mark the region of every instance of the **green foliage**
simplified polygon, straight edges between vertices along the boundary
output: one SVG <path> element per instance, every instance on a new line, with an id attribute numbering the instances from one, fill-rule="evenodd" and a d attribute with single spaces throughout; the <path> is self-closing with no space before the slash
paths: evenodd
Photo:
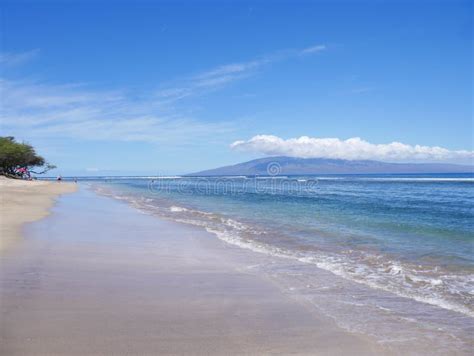
<path id="1" fill-rule="evenodd" d="M 47 170 L 55 168 L 55 167 L 47 163 L 44 158 L 37 154 L 32 146 L 28 144 L 16 142 L 14 138 L 10 136 L 8 137 L 0 137 L 0 174 L 9 175 L 13 176 L 18 175 L 17 170 L 23 168 L 30 170 L 34 167 L 46 167 L 42 172 L 33 172 L 38 174 L 45 173 Z"/>

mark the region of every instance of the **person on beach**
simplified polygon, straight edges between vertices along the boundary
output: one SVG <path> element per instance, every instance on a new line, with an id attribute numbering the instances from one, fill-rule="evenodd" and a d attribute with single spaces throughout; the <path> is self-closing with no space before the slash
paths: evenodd
<path id="1" fill-rule="evenodd" d="M 58 182 L 62 181 L 62 178 L 60 174 L 58 177 L 57 175 L 57 180 Z"/>
<path id="2" fill-rule="evenodd" d="M 29 171 L 26 167 L 17 168 L 15 173 L 23 179 L 30 180 L 31 180 L 31 176 Z"/>

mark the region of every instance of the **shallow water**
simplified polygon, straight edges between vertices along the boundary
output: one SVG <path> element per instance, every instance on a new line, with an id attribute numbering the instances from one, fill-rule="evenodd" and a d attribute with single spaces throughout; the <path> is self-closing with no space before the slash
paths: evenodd
<path id="1" fill-rule="evenodd" d="M 427 338 L 439 341 L 440 335 L 453 335 L 446 343 L 457 342 L 467 346 L 474 315 L 474 257 L 473 253 L 474 179 L 471 174 L 458 175 L 339 176 L 263 177 L 230 177 L 220 178 L 178 177 L 105 179 L 92 183 L 100 192 L 122 199 L 143 210 L 178 221 L 204 227 L 226 242 L 271 256 L 281 257 L 289 262 L 282 265 L 272 264 L 259 267 L 268 273 L 278 275 L 279 281 L 292 293 L 308 300 L 334 317 L 348 329 L 356 329 L 368 334 L 385 335 L 377 325 L 391 325 L 403 319 L 413 333 L 421 326 L 430 330 L 422 332 Z M 367 318 L 378 318 L 382 323 L 367 323 Z M 326 290 L 313 287 L 321 285 L 336 285 Z M 348 313 L 343 306 L 360 311 Z M 334 274 L 343 278 L 332 282 Z M 339 307 L 334 307 L 334 299 L 339 299 Z M 320 274 L 321 268 L 330 274 Z M 349 314 L 356 320 L 347 320 Z"/>

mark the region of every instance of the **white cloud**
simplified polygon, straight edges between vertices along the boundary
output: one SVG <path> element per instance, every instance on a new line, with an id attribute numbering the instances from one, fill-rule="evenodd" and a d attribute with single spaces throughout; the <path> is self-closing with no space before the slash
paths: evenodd
<path id="1" fill-rule="evenodd" d="M 319 52 L 326 50 L 326 46 L 324 45 L 317 45 L 309 47 L 308 47 L 302 50 L 301 50 L 300 54 L 304 55 L 309 54 L 311 54 Z"/>
<path id="2" fill-rule="evenodd" d="M 9 66 L 13 66 L 22 64 L 36 57 L 40 50 L 36 49 L 35 50 L 25 51 L 27 52 L 15 53 L 10 52 L 4 53 L 0 53 L 0 65 Z"/>
<path id="3" fill-rule="evenodd" d="M 66 85 L 49 85 L 20 81 L 0 80 L 0 113 L 1 131 L 6 134 L 22 137 L 63 138 L 71 138 L 91 140 L 138 141 L 154 143 L 194 142 L 201 139 L 208 140 L 215 139 L 215 133 L 222 134 L 233 130 L 232 125 L 225 123 L 216 123 L 201 121 L 182 115 L 171 109 L 164 107 L 148 96 L 138 98 L 125 92 L 91 90 L 84 86 Z"/>
<path id="4" fill-rule="evenodd" d="M 455 151 L 436 146 L 409 145 L 398 142 L 393 142 L 386 144 L 374 144 L 356 137 L 345 140 L 337 138 L 315 138 L 304 136 L 297 138 L 283 139 L 279 137 L 271 135 L 257 135 L 246 141 L 237 141 L 231 144 L 231 148 L 241 150 L 255 152 L 267 155 L 276 156 L 280 155 L 305 158 L 325 158 L 355 160 L 378 160 L 392 162 L 407 162 L 411 161 L 428 162 L 451 162 L 468 163 L 473 164 L 474 156 L 474 151 L 461 150 Z"/>
<path id="5" fill-rule="evenodd" d="M 222 139 L 220 135 L 234 130 L 235 124 L 223 122 L 208 122 L 189 117 L 184 106 L 180 108 L 173 105 L 179 100 L 208 93 L 250 76 L 267 64 L 296 57 L 300 54 L 301 50 L 285 50 L 247 61 L 222 65 L 185 78 L 150 93 L 130 93 L 123 90 L 92 90 L 87 85 L 69 84 L 54 85 L 28 81 L 0 79 L 0 123 L 2 132 L 23 137 L 62 138 L 155 142 L 194 142 L 199 139 L 212 140 Z M 25 53 L 0 55 L 0 64 L 18 64 L 33 58 L 38 51 L 34 50 Z M 313 46 L 302 51 L 317 52 L 321 46 Z"/>
<path id="6" fill-rule="evenodd" d="M 259 60 L 255 60 L 247 62 L 238 63 L 234 63 L 220 66 L 214 69 L 207 71 L 196 76 L 195 77 L 198 81 L 216 77 L 232 75 L 248 71 L 254 69 L 268 61 L 264 59 Z"/>
<path id="7" fill-rule="evenodd" d="M 215 90 L 220 89 L 234 82 L 247 78 L 255 72 L 260 67 L 266 63 L 268 63 L 268 59 L 261 59 L 247 62 L 229 64 L 220 66 L 215 68 L 184 79 L 177 86 L 166 87 L 155 92 L 155 96 L 158 101 L 163 104 L 169 104 L 183 99 L 208 93 Z"/>
<path id="8" fill-rule="evenodd" d="M 166 88 L 160 90 L 155 93 L 157 99 L 164 103 L 168 103 L 172 102 L 218 89 L 237 81 L 247 78 L 258 72 L 258 70 L 269 64 L 286 60 L 303 55 L 313 54 L 327 49 L 325 45 L 316 45 L 300 50 L 288 50 L 278 51 L 249 61 L 225 64 L 184 79 L 178 87 Z"/>

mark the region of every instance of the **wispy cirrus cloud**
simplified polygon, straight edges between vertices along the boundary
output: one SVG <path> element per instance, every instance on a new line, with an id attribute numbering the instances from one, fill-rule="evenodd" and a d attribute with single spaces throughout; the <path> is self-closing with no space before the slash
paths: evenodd
<path id="1" fill-rule="evenodd" d="M 229 64 L 220 66 L 216 68 L 202 73 L 193 78 L 198 81 L 223 76 L 239 74 L 245 72 L 252 70 L 260 66 L 269 60 L 263 58 L 262 59 L 254 60 L 248 62 L 238 63 Z"/>
<path id="2" fill-rule="evenodd" d="M 235 124 L 226 122 L 210 122 L 190 117 L 185 112 L 175 105 L 177 101 L 194 96 L 202 95 L 221 89 L 234 82 L 250 77 L 268 64 L 296 57 L 304 51 L 317 52 L 316 47 L 325 47 L 321 45 L 299 50 L 286 50 L 259 57 L 248 61 L 225 64 L 191 75 L 171 84 L 149 93 L 131 93 L 125 90 L 92 90 L 87 85 L 69 84 L 55 85 L 29 81 L 0 79 L 0 91 L 1 97 L 0 118 L 2 131 L 9 134 L 22 135 L 26 130 L 29 136 L 42 137 L 59 137 L 96 140 L 136 141 L 157 143 L 170 142 L 194 142 L 201 139 L 214 140 L 222 134 L 233 131 Z M 37 50 L 18 54 L 4 54 L 0 61 L 11 64 L 23 62 L 32 58 L 36 54 Z"/>
<path id="3" fill-rule="evenodd" d="M 14 66 L 23 64 L 35 58 L 39 53 L 39 49 L 36 49 L 28 51 L 15 53 L 13 52 L 8 52 L 0 53 L 0 65 L 7 66 Z"/>
<path id="4" fill-rule="evenodd" d="M 183 142 L 190 142 L 190 136 L 195 140 L 212 138 L 214 132 L 223 134 L 232 130 L 232 125 L 225 123 L 216 123 L 204 122 L 181 115 L 175 112 L 169 112 L 151 98 L 147 97 L 137 99 L 119 91 L 107 91 L 89 90 L 86 86 L 64 85 L 49 85 L 26 82 L 0 80 L 0 90 L 2 101 L 0 112 L 1 126 L 2 132 L 17 135 L 25 133 L 33 137 L 56 137 L 95 140 L 136 141 L 155 143 L 167 143 L 179 140 Z"/>
<path id="5" fill-rule="evenodd" d="M 325 45 L 317 45 L 309 47 L 308 47 L 300 51 L 300 54 L 303 55 L 313 54 L 319 52 L 323 51 L 327 49 Z"/>
<path id="6" fill-rule="evenodd" d="M 303 55 L 315 54 L 327 49 L 326 45 L 315 45 L 307 48 L 292 50 L 284 50 L 265 55 L 245 62 L 239 62 L 222 65 L 184 79 L 180 85 L 175 87 L 158 90 L 155 94 L 158 99 L 163 100 L 167 102 L 180 100 L 194 95 L 198 95 L 222 88 L 234 82 L 242 80 L 250 77 L 269 64 L 291 59 Z"/>
<path id="7" fill-rule="evenodd" d="M 183 80 L 177 85 L 173 87 L 166 87 L 155 92 L 155 96 L 161 103 L 168 103 L 178 101 L 193 96 L 197 96 L 211 92 L 222 88 L 232 83 L 249 77 L 257 68 L 263 64 L 263 61 L 252 61 L 254 62 L 238 63 L 220 66 L 211 70 L 190 77 Z"/>
<path id="8" fill-rule="evenodd" d="M 342 140 L 338 138 L 318 138 L 303 136 L 296 138 L 285 139 L 271 135 L 257 135 L 248 140 L 237 141 L 231 144 L 231 149 L 250 151 L 272 156 L 276 156 L 280 155 L 307 158 L 323 158 L 357 160 L 378 160 L 392 162 L 406 162 L 410 161 L 433 162 L 453 162 L 474 164 L 474 152 L 465 150 L 450 150 L 442 147 L 434 146 L 410 145 L 399 142 L 393 142 L 385 144 L 374 144 L 357 137 Z"/>

